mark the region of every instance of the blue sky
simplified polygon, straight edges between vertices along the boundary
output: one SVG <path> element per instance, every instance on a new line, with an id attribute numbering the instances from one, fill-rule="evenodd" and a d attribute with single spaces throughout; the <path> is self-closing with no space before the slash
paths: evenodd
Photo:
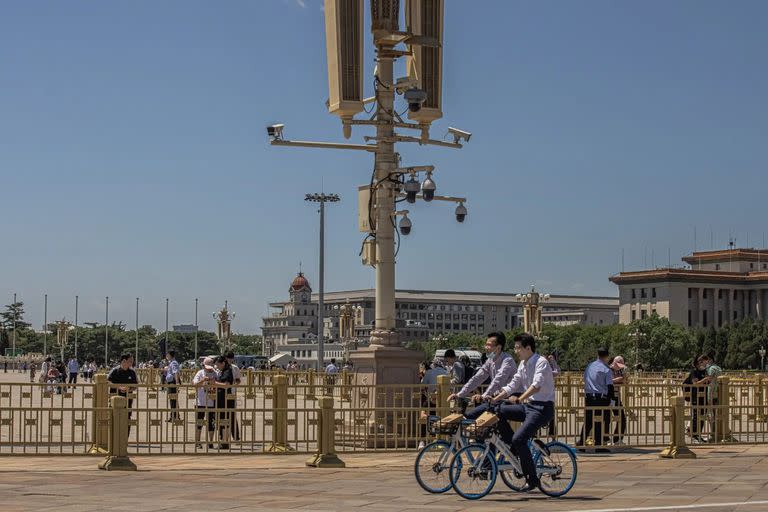
<path id="1" fill-rule="evenodd" d="M 17 291 L 37 328 L 43 323 L 43 293 L 49 293 L 49 318 L 73 317 L 74 294 L 81 295 L 81 321 L 102 320 L 104 296 L 111 296 L 110 316 L 133 324 L 134 297 L 142 297 L 141 323 L 163 324 L 165 296 L 171 299 L 171 324 L 192 322 L 195 296 L 200 298 L 201 326 L 211 328 L 213 309 L 227 298 L 238 315 L 234 330 L 256 332 L 268 301 L 283 299 L 300 262 L 313 285 L 317 282 L 317 213 L 303 199 L 305 192 L 339 192 L 342 202 L 327 209 L 327 290 L 373 287 L 374 271 L 359 264 L 355 187 L 368 181 L 373 157 L 357 153 L 269 147 L 263 126 L 284 121 L 288 138 L 342 141 L 340 122 L 324 110 L 327 93 L 322 2 L 315 0 L 112 2 L 7 0 L 0 21 L 0 205 L 3 221 L 0 297 L 6 304 Z M 403 240 L 398 263 L 397 287 L 517 292 L 534 283 L 547 292 L 616 295 L 608 276 L 617 271 L 623 247 L 626 269 L 665 264 L 669 250 L 674 264 L 694 246 L 694 226 L 699 248 L 724 247 L 733 235 L 739 245 L 761 246 L 766 226 L 765 179 L 768 145 L 768 67 L 766 63 L 768 3 L 757 1 L 453 1 L 447 2 L 445 28 L 444 119 L 433 125 L 433 137 L 441 138 L 450 124 L 474 132 L 464 150 L 401 146 L 404 163 L 437 165 L 438 193 L 468 196 L 469 217 L 464 224 L 454 223 L 451 206 L 433 203 L 412 208 L 413 233 Z M 365 60 L 370 76 L 374 54 L 369 50 Z M 357 130 L 353 142 L 368 132 Z"/>

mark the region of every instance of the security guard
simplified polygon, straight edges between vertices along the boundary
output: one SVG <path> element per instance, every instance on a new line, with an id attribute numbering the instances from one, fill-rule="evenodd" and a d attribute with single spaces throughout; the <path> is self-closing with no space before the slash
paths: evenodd
<path id="1" fill-rule="evenodd" d="M 610 358 L 608 348 L 598 348 L 598 358 L 589 364 L 585 370 L 584 377 L 585 407 L 586 405 L 585 423 L 580 436 L 579 446 L 584 446 L 587 438 L 594 432 L 593 438 L 595 446 L 601 446 L 594 451 L 604 453 L 609 451 L 602 447 L 604 440 L 603 436 L 608 434 L 607 430 L 610 420 L 610 409 L 594 411 L 591 407 L 609 407 L 611 398 L 614 392 L 612 371 L 608 366 Z M 582 447 L 580 451 L 585 451 Z"/>

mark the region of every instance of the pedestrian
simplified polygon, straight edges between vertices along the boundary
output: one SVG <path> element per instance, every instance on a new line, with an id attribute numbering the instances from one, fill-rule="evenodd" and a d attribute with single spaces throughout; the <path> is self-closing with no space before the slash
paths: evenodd
<path id="1" fill-rule="evenodd" d="M 626 431 L 627 419 L 621 394 L 621 390 L 625 384 L 625 374 L 626 366 L 623 356 L 615 356 L 611 361 L 609 366 L 612 371 L 612 379 L 614 391 L 611 404 L 612 408 L 611 412 L 616 422 L 616 428 L 612 440 L 613 445 L 620 445 L 624 444 L 623 439 Z"/>
<path id="2" fill-rule="evenodd" d="M 608 434 L 607 429 L 610 417 L 610 404 L 613 393 L 613 375 L 608 363 L 610 359 L 609 352 L 606 348 L 599 348 L 597 352 L 598 357 L 587 366 L 584 375 L 584 387 L 586 411 L 585 416 L 585 424 L 582 429 L 578 446 L 586 446 L 587 440 L 591 434 L 597 453 L 605 453 L 609 451 L 602 447 L 605 440 L 603 436 Z M 582 453 L 585 448 L 579 448 Z"/>
<path id="3" fill-rule="evenodd" d="M 520 361 L 516 372 L 511 381 L 497 394 L 492 398 L 493 402 L 505 400 L 499 411 L 499 435 L 518 457 L 529 489 L 539 488 L 539 479 L 535 469 L 533 458 L 528 444 L 540 428 L 548 424 L 554 415 L 555 385 L 552 370 L 547 360 L 536 352 L 535 338 L 530 333 L 521 333 L 513 338 L 515 354 Z M 513 431 L 509 423 L 510 420 L 523 423 L 517 430 Z"/>
<path id="4" fill-rule="evenodd" d="M 169 401 L 171 411 L 169 416 L 166 421 L 169 422 L 179 419 L 178 406 L 178 397 L 177 392 L 180 381 L 180 367 L 175 358 L 175 351 L 169 350 L 166 356 L 167 364 L 164 368 L 164 382 L 167 386 L 167 394 Z"/>
<path id="5" fill-rule="evenodd" d="M 6 360 L 4 360 L 4 373 L 7 373 L 8 367 L 8 361 Z"/>
<path id="6" fill-rule="evenodd" d="M 457 360 L 456 354 L 453 349 L 447 349 L 444 354 L 444 366 L 447 371 L 450 378 L 450 383 L 455 386 L 465 384 L 465 369 L 463 364 Z"/>
<path id="7" fill-rule="evenodd" d="M 76 358 L 72 357 L 69 361 L 67 365 L 69 373 L 69 384 L 77 383 L 77 379 L 80 367 L 81 366 Z"/>
<path id="8" fill-rule="evenodd" d="M 60 373 L 55 365 L 51 364 L 49 367 L 46 378 L 48 385 L 45 390 L 50 393 L 54 390 L 54 386 L 51 385 L 59 382 Z M 58 391 L 56 392 L 59 393 L 61 389 L 57 387 Z"/>
<path id="9" fill-rule="evenodd" d="M 89 382 L 93 382 L 93 379 L 95 375 L 98 370 L 97 364 L 96 364 L 95 360 L 92 360 L 89 366 Z"/>
<path id="10" fill-rule="evenodd" d="M 722 412 L 719 406 L 719 386 L 718 377 L 722 374 L 722 370 L 719 366 L 715 364 L 713 358 L 708 355 L 702 355 L 700 359 L 701 363 L 705 370 L 706 376 L 695 383 L 699 385 L 706 385 L 706 405 L 708 409 L 707 415 L 710 425 L 710 441 L 719 442 L 725 439 L 727 434 Z"/>
<path id="11" fill-rule="evenodd" d="M 464 385 L 459 391 L 448 396 L 449 401 L 459 398 L 466 398 L 471 396 L 470 401 L 474 404 L 480 404 L 465 413 L 466 418 L 476 419 L 489 408 L 488 400 L 499 392 L 502 387 L 510 382 L 516 371 L 517 367 L 513 358 L 505 350 L 506 338 L 503 332 L 492 332 L 487 335 L 485 345 L 485 362 Z M 478 388 L 487 380 L 491 381 L 485 391 L 479 392 Z"/>
<path id="12" fill-rule="evenodd" d="M 44 359 L 44 360 L 41 366 L 41 374 L 39 380 L 42 384 L 43 383 L 47 382 L 49 370 L 50 370 L 52 361 L 50 355 Z"/>
<path id="13" fill-rule="evenodd" d="M 327 395 L 333 395 L 333 387 L 336 382 L 336 378 L 339 371 L 338 367 L 336 365 L 336 359 L 332 357 L 330 364 L 327 365 L 325 369 L 327 390 Z"/>
<path id="14" fill-rule="evenodd" d="M 120 356 L 120 360 L 118 365 L 111 369 L 107 377 L 107 381 L 118 386 L 114 387 L 110 387 L 110 393 L 125 397 L 127 397 L 132 388 L 135 390 L 138 383 L 138 379 L 135 371 L 133 368 L 133 357 L 130 353 L 125 353 Z M 128 417 L 130 419 L 132 415 L 132 409 L 133 399 L 129 397 L 127 401 Z M 130 435 L 130 421 L 128 427 L 128 435 Z"/>
<path id="15" fill-rule="evenodd" d="M 225 355 L 232 369 L 234 386 L 231 389 L 231 393 L 227 398 L 228 402 L 227 407 L 230 411 L 232 434 L 233 440 L 238 441 L 240 440 L 240 435 L 239 424 L 236 409 L 237 400 L 236 387 L 242 383 L 242 374 L 241 370 L 234 362 L 234 352 L 230 351 Z"/>
<path id="16" fill-rule="evenodd" d="M 706 390 L 704 386 L 695 384 L 706 377 L 706 371 L 704 366 L 702 357 L 696 355 L 693 359 L 693 366 L 683 383 L 684 400 L 690 403 L 692 413 L 691 420 L 686 427 L 686 433 L 691 434 L 694 443 L 699 443 L 703 442 L 702 435 L 706 414 Z"/>
<path id="17" fill-rule="evenodd" d="M 202 449 L 201 438 L 201 432 L 204 425 L 207 425 L 207 435 L 206 437 L 209 449 L 213 448 L 213 433 L 215 430 L 216 415 L 214 410 L 216 403 L 216 389 L 210 384 L 216 380 L 216 372 L 214 366 L 214 359 L 210 357 L 206 357 L 203 361 L 203 368 L 197 372 L 192 381 L 196 389 L 196 419 L 195 442 L 198 449 Z"/>
<path id="18" fill-rule="evenodd" d="M 33 361 L 30 365 L 30 383 L 34 383 L 35 381 L 36 369 L 36 365 Z"/>
<path id="19" fill-rule="evenodd" d="M 220 444 L 219 445 L 220 449 L 229 449 L 229 445 L 231 433 L 230 422 L 230 414 L 227 408 L 228 400 L 228 395 L 234 382 L 234 375 L 230 364 L 225 356 L 218 356 L 214 363 L 217 370 L 217 375 L 215 381 L 209 383 L 216 389 L 216 398 L 217 420 Z"/>
<path id="20" fill-rule="evenodd" d="M 436 413 L 436 393 L 437 377 L 441 375 L 446 375 L 449 373 L 441 366 L 426 361 L 420 364 L 424 369 L 424 374 L 421 380 L 422 387 L 421 392 L 421 405 L 423 409 L 420 414 L 421 418 L 425 422 L 421 424 L 421 439 L 418 446 L 419 449 L 423 448 L 425 444 L 427 418 Z"/>

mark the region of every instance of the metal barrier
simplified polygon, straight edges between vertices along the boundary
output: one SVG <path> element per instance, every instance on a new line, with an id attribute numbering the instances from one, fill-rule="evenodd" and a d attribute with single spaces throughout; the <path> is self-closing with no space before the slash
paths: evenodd
<path id="1" fill-rule="evenodd" d="M 306 373 L 260 375 L 255 371 L 229 392 L 203 391 L 208 407 L 197 407 L 198 389 L 189 383 L 163 387 L 149 376 L 144 383 L 125 387 L 125 412 L 114 413 L 117 386 L 107 383 L 105 375 L 97 375 L 92 384 L 0 383 L 0 454 L 106 454 L 118 457 L 142 454 L 212 454 L 311 453 L 333 464 L 342 453 L 413 449 L 428 438 L 425 419 L 428 414 L 448 415 L 447 396 L 453 391 L 446 378 L 440 378 L 437 385 L 399 385 L 377 386 L 355 383 L 349 374 L 329 376 Z M 695 444 L 768 443 L 768 406 L 765 395 L 766 379 L 761 375 L 746 377 L 722 376 L 716 386 L 683 388 L 679 383 L 659 382 L 629 378 L 626 384 L 618 387 L 622 405 L 585 408 L 580 377 L 569 374 L 557 380 L 555 422 L 540 432 L 540 437 L 555 437 L 580 448 L 674 446 L 673 455 L 685 452 L 682 447 Z M 125 455 L 109 442 L 115 438 L 115 421 L 125 422 Z"/>

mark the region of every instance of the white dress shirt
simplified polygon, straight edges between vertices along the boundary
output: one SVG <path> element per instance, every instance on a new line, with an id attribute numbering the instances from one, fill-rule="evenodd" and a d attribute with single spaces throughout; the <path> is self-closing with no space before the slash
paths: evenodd
<path id="1" fill-rule="evenodd" d="M 539 390 L 529 396 L 529 400 L 543 402 L 555 402 L 555 389 L 553 372 L 546 358 L 542 357 L 538 353 L 534 353 L 527 361 L 521 361 L 518 366 L 517 372 L 509 383 L 501 389 L 505 391 L 510 395 L 517 392 L 524 392 L 533 385 Z"/>

